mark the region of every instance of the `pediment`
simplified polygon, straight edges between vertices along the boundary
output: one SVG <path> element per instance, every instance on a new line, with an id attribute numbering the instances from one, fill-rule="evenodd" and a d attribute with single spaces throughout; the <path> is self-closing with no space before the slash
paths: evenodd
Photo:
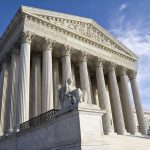
<path id="1" fill-rule="evenodd" d="M 31 7 L 21 6 L 22 12 L 29 14 L 35 17 L 40 19 L 45 20 L 45 21 L 58 26 L 69 31 L 79 35 L 86 39 L 92 40 L 93 41 L 104 46 L 112 49 L 116 51 L 136 59 L 138 58 L 136 54 L 135 54 L 120 42 L 115 38 L 108 33 L 108 32 L 95 22 L 91 19 L 75 16 L 66 14 L 49 11 L 41 9 L 33 8 Z"/>

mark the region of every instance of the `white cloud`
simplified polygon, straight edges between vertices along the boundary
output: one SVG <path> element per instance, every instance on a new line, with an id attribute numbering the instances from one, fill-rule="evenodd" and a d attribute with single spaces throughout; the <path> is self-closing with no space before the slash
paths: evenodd
<path id="1" fill-rule="evenodd" d="M 121 4 L 121 6 L 119 8 L 120 11 L 122 11 L 127 8 L 127 4 Z"/>
<path id="2" fill-rule="evenodd" d="M 149 96 L 150 90 L 150 31 L 150 27 L 144 19 L 140 19 L 140 17 L 138 22 L 135 22 L 134 17 L 132 21 L 128 20 L 125 20 L 125 15 L 126 14 L 122 15 L 118 13 L 117 17 L 116 15 L 115 18 L 116 19 L 115 21 L 111 22 L 111 25 L 110 32 L 113 34 L 123 43 L 130 49 L 136 53 L 140 58 L 138 66 L 138 74 L 137 79 L 139 86 L 141 94 L 142 102 L 145 109 L 149 108 L 150 110 L 150 94 Z M 119 8 L 123 8 L 122 9 L 126 6 L 123 7 L 123 6 Z M 111 17 L 113 17 L 113 21 L 114 20 L 114 16 Z"/>

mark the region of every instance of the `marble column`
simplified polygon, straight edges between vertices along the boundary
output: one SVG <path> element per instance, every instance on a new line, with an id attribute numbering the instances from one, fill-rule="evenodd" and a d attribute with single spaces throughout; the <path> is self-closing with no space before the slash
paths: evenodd
<path id="1" fill-rule="evenodd" d="M 120 87 L 122 92 L 119 94 L 123 94 L 121 95 L 120 95 L 122 99 L 122 107 L 123 107 L 125 111 L 124 112 L 124 118 L 126 118 L 126 122 L 125 122 L 127 125 L 128 131 L 130 134 L 134 134 L 137 133 L 137 129 L 136 127 L 135 120 L 133 112 L 133 108 L 132 106 L 131 99 L 129 91 L 128 83 L 127 79 L 126 72 L 125 68 L 121 68 L 120 71 Z"/>
<path id="2" fill-rule="evenodd" d="M 88 75 L 89 79 L 87 80 L 89 80 L 90 88 L 91 100 L 91 104 L 94 104 L 94 100 L 93 89 L 93 84 L 92 86 L 93 82 L 91 82 L 91 73 L 88 67 Z"/>
<path id="3" fill-rule="evenodd" d="M 32 62 L 31 75 L 31 90 L 30 88 L 31 92 L 31 96 L 30 103 L 32 107 L 30 110 L 31 110 L 31 115 L 30 117 L 32 118 L 37 116 L 41 114 L 41 57 L 39 53 L 33 53 L 31 61 Z"/>
<path id="4" fill-rule="evenodd" d="M 15 130 L 18 131 L 19 129 L 19 124 L 23 123 L 24 122 L 29 120 L 29 94 L 30 76 L 30 61 L 31 43 L 31 38 L 32 36 L 30 32 L 23 32 L 22 36 L 21 45 L 20 55 L 19 62 L 19 68 L 18 83 L 18 87 L 17 102 L 16 119 L 16 125 Z"/>
<path id="5" fill-rule="evenodd" d="M 109 108 L 109 104 L 108 100 L 109 102 L 107 95 L 106 90 L 105 79 L 104 80 L 103 66 L 102 61 L 99 57 L 96 61 L 96 77 L 98 89 L 100 105 L 101 109 L 106 110 L 106 112 L 103 116 L 102 118 L 103 120 L 103 124 L 104 134 L 108 135 L 109 133 L 113 132 L 112 123 L 111 117 L 109 111 L 110 111 Z"/>
<path id="6" fill-rule="evenodd" d="M 68 78 L 72 79 L 72 76 L 71 63 L 70 57 L 71 53 L 70 55 L 71 49 L 72 48 L 66 45 L 65 44 L 62 50 L 62 70 L 63 84 L 64 85 L 66 80 L 70 79 Z"/>
<path id="7" fill-rule="evenodd" d="M 90 86 L 89 77 L 87 65 L 87 57 L 86 53 L 82 52 L 81 51 L 79 58 L 79 65 L 80 77 L 80 81 L 81 89 L 83 92 L 84 90 L 87 95 L 87 98 L 85 102 L 89 104 L 92 104 L 91 93 Z"/>
<path id="8" fill-rule="evenodd" d="M 124 134 L 126 133 L 124 121 L 122 109 L 121 104 L 119 90 L 116 77 L 115 69 L 115 65 L 112 63 L 110 63 L 108 67 L 109 73 L 109 83 L 111 95 L 111 99 L 112 103 L 111 103 L 113 111 L 113 119 L 114 117 L 117 133 L 118 134 Z"/>
<path id="9" fill-rule="evenodd" d="M 6 131 L 8 133 L 9 133 L 13 132 L 16 122 L 16 107 L 17 91 L 18 77 L 19 57 L 19 50 L 16 48 L 14 46 L 12 50 L 11 63 L 9 83 L 10 86 L 9 87 L 8 104 L 7 109 L 7 113 L 5 121 L 6 119 L 7 121 L 5 125 Z"/>
<path id="10" fill-rule="evenodd" d="M 8 91 L 7 93 L 8 88 L 8 84 L 9 80 L 8 81 L 9 75 L 10 64 L 8 60 L 5 60 L 5 61 L 2 66 L 1 77 L 1 89 L 0 94 L 1 104 L 0 109 L 1 107 L 0 114 L 0 136 L 3 136 L 5 128 L 5 126 L 4 128 L 6 122 L 5 118 L 5 114 L 7 109 L 6 106 L 7 108 L 6 104 L 7 106 L 6 102 L 7 104 L 7 97 Z"/>
<path id="11" fill-rule="evenodd" d="M 129 75 L 130 80 L 131 84 L 132 94 L 133 92 L 133 97 L 135 105 L 136 112 L 139 125 L 140 132 L 143 134 L 146 134 L 147 132 L 146 127 L 146 123 L 145 121 L 143 109 L 140 97 L 140 92 L 139 94 L 138 86 L 136 80 L 136 74 L 135 72 L 131 72 Z"/>
<path id="12" fill-rule="evenodd" d="M 60 109 L 59 92 L 59 85 L 60 87 L 59 82 L 59 60 L 57 59 L 53 59 L 53 84 L 54 98 L 54 105 L 55 109 Z"/>
<path id="13" fill-rule="evenodd" d="M 46 112 L 54 108 L 53 99 L 53 84 L 52 67 L 52 51 L 54 43 L 55 42 L 49 39 L 45 39 L 44 42 L 43 56 L 42 69 L 42 113 Z"/>
<path id="14" fill-rule="evenodd" d="M 75 71 L 75 64 L 73 64 L 71 65 L 72 75 L 73 84 L 76 88 L 76 84 Z"/>

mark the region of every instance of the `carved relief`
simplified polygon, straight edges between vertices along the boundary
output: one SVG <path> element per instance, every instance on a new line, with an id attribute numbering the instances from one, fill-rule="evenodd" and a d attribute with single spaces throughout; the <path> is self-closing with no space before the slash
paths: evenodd
<path id="1" fill-rule="evenodd" d="M 33 35 L 29 32 L 22 32 L 22 36 L 21 39 L 22 37 L 21 42 L 24 43 L 31 43 L 31 41 L 33 37 Z"/>
<path id="2" fill-rule="evenodd" d="M 50 39 L 48 39 L 44 37 L 43 42 L 43 49 L 46 50 L 52 50 L 54 46 L 55 43 L 56 42 Z"/>
<path id="3" fill-rule="evenodd" d="M 63 45 L 62 48 L 62 56 L 70 56 L 72 48 L 68 45 Z"/>
<path id="4" fill-rule="evenodd" d="M 51 23 L 58 25 L 60 25 L 65 28 L 72 31 L 87 37 L 92 39 L 93 40 L 97 40 L 95 41 L 111 47 L 117 49 L 122 52 L 127 54 L 123 49 L 116 44 L 109 38 L 105 35 L 97 28 L 92 25 L 93 24 L 83 22 L 75 21 L 73 21 L 66 19 L 50 17 L 40 16 L 40 17 L 45 19 Z"/>
<path id="5" fill-rule="evenodd" d="M 130 69 L 131 68 L 135 68 L 135 65 L 136 61 L 129 57 L 114 50 L 111 46 L 112 45 L 116 45 L 115 43 L 101 33 L 96 30 L 94 30 L 96 31 L 87 35 L 89 36 L 97 35 L 97 37 L 96 38 L 100 40 L 100 41 L 104 43 L 105 41 L 105 44 L 97 44 L 91 41 L 90 38 L 88 38 L 69 32 L 70 31 L 66 29 L 66 30 L 58 26 L 58 22 L 61 24 L 65 24 L 63 23 L 67 22 L 66 24 L 67 28 L 69 24 L 68 24 L 67 20 L 61 19 L 54 20 L 54 17 L 52 20 L 52 18 L 50 19 L 54 22 L 52 23 L 57 22 L 57 25 L 52 24 L 45 21 L 41 21 L 40 19 L 31 18 L 31 17 L 26 20 L 25 25 L 26 27 L 30 28 L 30 30 L 34 32 L 39 31 L 40 36 L 44 36 L 49 35 L 59 38 L 59 39 L 68 40 L 68 37 L 70 37 L 82 42 L 82 44 L 83 46 L 85 42 L 85 46 L 90 45 L 99 49 L 102 51 L 102 54 L 105 53 L 108 55 L 111 54 L 111 57 L 115 63 L 118 63 L 122 65 L 126 62 Z M 86 23 L 80 22 L 76 23 L 74 22 L 69 22 L 72 23 L 79 25 L 74 27 L 75 29 L 79 31 L 83 33 L 83 34 L 87 34 L 86 32 L 90 29 L 84 24 Z M 78 28 L 78 26 L 81 26 L 85 28 Z M 107 47 L 105 46 L 106 44 L 105 40 L 106 42 L 107 40 Z M 90 27 L 90 24 L 87 25 Z M 73 28 L 73 26 L 69 27 L 72 28 Z M 72 41 L 75 42 L 75 40 Z M 110 47 L 112 48 L 109 48 Z"/>

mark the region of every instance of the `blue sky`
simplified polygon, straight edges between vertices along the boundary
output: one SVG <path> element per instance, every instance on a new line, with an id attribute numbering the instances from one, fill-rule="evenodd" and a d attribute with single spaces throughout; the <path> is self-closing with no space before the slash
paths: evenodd
<path id="1" fill-rule="evenodd" d="M 137 54 L 140 58 L 138 68 L 138 75 L 137 79 L 140 89 L 142 102 L 145 109 L 150 109 L 150 69 L 150 0 L 0 0 L 0 37 L 4 31 L 12 18 L 15 14 L 19 7 L 22 5 L 32 6 L 60 12 L 67 13 L 80 16 L 92 18 L 99 24 L 106 29 L 128 47 Z"/>

